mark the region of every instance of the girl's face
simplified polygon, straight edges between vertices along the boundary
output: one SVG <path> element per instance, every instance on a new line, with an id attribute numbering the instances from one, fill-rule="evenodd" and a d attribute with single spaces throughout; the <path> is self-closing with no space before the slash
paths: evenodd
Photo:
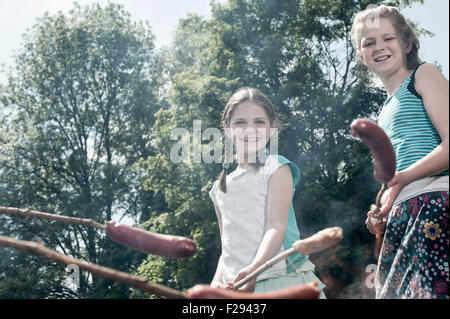
<path id="1" fill-rule="evenodd" d="M 380 18 L 378 26 L 363 24 L 360 33 L 360 55 L 359 57 L 363 64 L 380 77 L 388 77 L 397 72 L 402 68 L 407 69 L 407 55 L 411 49 L 411 45 L 407 45 L 397 33 L 395 28 L 388 18 Z"/>
<path id="2" fill-rule="evenodd" d="M 232 141 L 235 146 L 240 157 L 243 155 L 254 155 L 265 149 L 271 135 L 271 128 L 275 128 L 275 123 L 270 123 L 270 120 L 264 108 L 252 102 L 246 102 L 237 106 L 233 112 L 229 122 L 229 127 L 225 127 L 226 134 Z"/>

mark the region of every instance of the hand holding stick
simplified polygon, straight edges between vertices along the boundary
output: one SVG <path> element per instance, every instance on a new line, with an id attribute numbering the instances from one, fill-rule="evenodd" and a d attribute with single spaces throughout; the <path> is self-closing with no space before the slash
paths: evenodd
<path id="1" fill-rule="evenodd" d="M 381 199 L 384 193 L 387 189 L 388 187 L 386 183 L 383 183 L 383 184 L 377 195 L 375 204 L 371 204 L 369 218 L 373 218 L 377 220 L 378 222 L 382 222 L 384 221 L 384 217 L 379 215 L 382 206 L 381 201 Z M 376 236 L 380 236 L 383 234 L 381 233 L 376 233 Z"/>
<path id="2" fill-rule="evenodd" d="M 371 204 L 370 212 L 366 220 L 366 225 L 369 230 L 375 235 L 374 256 L 378 260 L 382 245 L 383 241 L 384 230 L 386 226 L 387 219 L 385 217 L 379 216 L 379 214 L 381 207 L 381 200 L 382 196 L 388 187 L 384 182 L 381 188 L 377 195 L 375 204 Z"/>
<path id="3" fill-rule="evenodd" d="M 375 179 L 383 185 L 379 192 L 376 199 L 376 204 L 371 206 L 371 211 L 366 223 L 378 224 L 383 223 L 385 221 L 378 216 L 381 206 L 381 197 L 387 188 L 387 184 L 391 181 L 395 174 L 396 168 L 396 155 L 393 147 L 386 133 L 374 122 L 368 119 L 357 119 L 352 122 L 351 127 L 352 134 L 362 140 L 369 148 L 374 160 L 374 170 L 373 174 Z M 376 232 L 375 250 L 374 252 L 376 259 L 378 259 L 383 239 L 382 236 L 383 234 L 380 227 L 377 227 Z M 372 218 L 377 218 L 378 220 L 373 223 Z"/>
<path id="4" fill-rule="evenodd" d="M 382 129 L 374 122 L 368 119 L 357 119 L 352 122 L 351 127 L 352 134 L 356 137 L 360 138 L 368 147 L 370 150 L 374 160 L 374 170 L 373 174 L 375 179 L 382 184 L 382 186 L 376 198 L 376 204 L 371 206 L 371 212 L 376 219 L 381 207 L 381 199 L 383 194 L 387 188 L 387 184 L 393 179 L 396 169 L 396 157 L 394 149 L 388 137 Z"/>
<path id="5" fill-rule="evenodd" d="M 330 227 L 322 230 L 308 238 L 297 241 L 293 243 L 291 248 L 283 252 L 266 262 L 261 266 L 247 276 L 247 277 L 233 285 L 233 289 L 238 289 L 255 278 L 260 274 L 282 260 L 295 253 L 299 253 L 305 255 L 318 252 L 324 250 L 333 246 L 343 239 L 342 228 L 338 227 Z"/>

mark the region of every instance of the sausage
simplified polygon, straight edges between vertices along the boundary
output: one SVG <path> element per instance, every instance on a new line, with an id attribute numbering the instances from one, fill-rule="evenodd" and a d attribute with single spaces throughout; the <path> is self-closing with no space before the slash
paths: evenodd
<path id="1" fill-rule="evenodd" d="M 340 242 L 343 238 L 343 229 L 340 227 L 329 227 L 322 230 L 305 239 L 298 240 L 291 245 L 295 250 L 303 255 L 307 255 L 325 250 L 335 245 Z"/>
<path id="2" fill-rule="evenodd" d="M 343 230 L 339 227 L 330 227 L 324 229 L 305 239 L 298 240 L 292 244 L 292 247 L 268 260 L 261 266 L 233 285 L 233 289 L 238 289 L 257 277 L 261 273 L 280 261 L 287 258 L 291 255 L 298 252 L 303 255 L 307 255 L 327 249 L 335 245 L 343 239 Z"/>
<path id="3" fill-rule="evenodd" d="M 352 122 L 351 127 L 352 134 L 362 140 L 369 148 L 374 159 L 374 178 L 381 183 L 388 183 L 394 176 L 396 169 L 396 156 L 392 145 L 389 139 L 383 130 L 374 122 L 368 119 L 357 119 Z"/>
<path id="4" fill-rule="evenodd" d="M 318 299 L 320 292 L 318 288 L 318 283 L 314 281 L 314 283 L 302 285 L 298 285 L 274 291 L 262 293 L 251 293 L 232 290 L 224 290 L 210 287 L 209 285 L 196 285 L 187 291 L 187 297 L 191 299 Z"/>
<path id="5" fill-rule="evenodd" d="M 106 225 L 106 231 L 108 236 L 115 241 L 123 245 L 141 252 L 149 254 L 153 254 L 164 257 L 173 258 L 190 258 L 195 254 L 197 249 L 195 243 L 190 239 L 184 237 L 161 234 L 151 232 L 110 221 Z"/>

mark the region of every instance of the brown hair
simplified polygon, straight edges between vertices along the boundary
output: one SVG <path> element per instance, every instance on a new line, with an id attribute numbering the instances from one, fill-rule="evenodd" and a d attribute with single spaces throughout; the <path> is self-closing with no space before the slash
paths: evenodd
<path id="1" fill-rule="evenodd" d="M 364 23 L 375 22 L 376 19 L 386 18 L 390 20 L 397 33 L 405 43 L 412 46 L 411 50 L 407 55 L 407 69 L 412 70 L 420 64 L 420 60 L 418 56 L 418 52 L 420 45 L 417 35 L 401 13 L 397 8 L 392 6 L 380 5 L 381 6 L 369 8 L 357 14 L 354 19 L 351 31 L 352 43 L 356 50 L 357 56 L 360 57 L 361 53 L 360 33 L 361 27 Z"/>
<path id="2" fill-rule="evenodd" d="M 242 87 L 235 92 L 228 101 L 226 105 L 222 114 L 222 127 L 230 127 L 230 123 L 233 113 L 238 106 L 246 102 L 251 102 L 263 108 L 265 111 L 269 119 L 271 125 L 276 122 L 278 123 L 278 119 L 275 113 L 273 105 L 266 95 L 259 90 L 254 88 L 246 87 Z M 227 189 L 226 185 L 227 167 L 224 167 L 219 177 L 219 189 L 225 193 L 226 193 Z M 258 162 L 254 165 L 258 167 L 262 165 L 258 156 Z M 227 163 L 228 158 L 226 158 L 225 161 Z"/>

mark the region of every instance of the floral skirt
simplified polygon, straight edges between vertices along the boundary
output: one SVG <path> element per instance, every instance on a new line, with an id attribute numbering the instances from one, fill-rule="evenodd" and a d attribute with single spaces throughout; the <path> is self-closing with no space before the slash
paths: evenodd
<path id="1" fill-rule="evenodd" d="M 449 191 L 440 191 L 423 194 L 399 204 L 391 211 L 387 223 L 385 235 L 379 258 L 375 283 L 376 291 L 376 298 L 441 299 L 449 299 Z"/>

